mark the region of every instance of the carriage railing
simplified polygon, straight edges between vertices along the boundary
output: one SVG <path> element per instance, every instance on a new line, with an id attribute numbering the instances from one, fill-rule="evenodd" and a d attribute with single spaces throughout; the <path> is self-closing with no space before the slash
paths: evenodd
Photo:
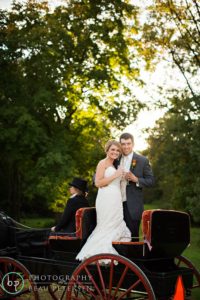
<path id="1" fill-rule="evenodd" d="M 171 210 L 164 210 L 156 209 L 154 210 L 147 210 L 143 212 L 142 219 L 142 232 L 143 236 L 140 242 L 128 242 L 114 241 L 113 245 L 120 254 L 137 258 L 145 257 L 146 258 L 157 258 L 162 259 L 173 258 L 182 254 L 182 253 L 190 244 L 190 219 L 188 214 L 183 212 Z"/>
<path id="2" fill-rule="evenodd" d="M 75 215 L 76 225 L 76 230 L 77 231 L 68 233 L 66 232 L 52 232 L 49 237 L 49 240 L 69 240 L 82 239 L 86 239 L 95 227 L 96 225 L 96 211 L 95 207 L 84 207 L 86 208 L 81 208 L 76 211 L 76 217 Z"/>
<path id="3" fill-rule="evenodd" d="M 143 241 L 138 242 L 141 244 L 146 243 L 150 251 L 155 251 L 160 257 L 160 254 L 168 256 L 174 256 L 180 255 L 189 244 L 190 242 L 190 222 L 189 215 L 183 212 L 170 210 L 161 210 L 157 209 L 144 211 L 142 218 L 142 225 Z M 72 239 L 86 239 L 95 227 L 96 225 L 96 212 L 94 207 L 88 207 L 86 208 L 80 208 L 76 213 L 76 231 L 73 233 L 62 232 L 56 233 L 52 233 L 46 237 L 47 241 L 52 239 L 61 239 L 65 240 Z M 16 234 L 30 231 L 31 232 L 35 231 L 37 233 L 41 232 L 50 233 L 50 228 L 31 228 L 16 221 L 4 214 L 4 218 L 8 220 L 9 230 Z M 3 225 L 1 217 L 0 222 L 2 226 L 6 227 L 5 222 Z M 8 239 L 8 233 L 5 238 Z M 136 244 L 138 243 L 133 241 L 132 243 Z M 127 242 L 120 242 L 125 244 Z"/>

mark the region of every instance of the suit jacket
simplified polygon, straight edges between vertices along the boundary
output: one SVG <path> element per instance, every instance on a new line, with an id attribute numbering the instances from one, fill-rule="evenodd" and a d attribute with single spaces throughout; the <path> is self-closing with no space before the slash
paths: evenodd
<path id="1" fill-rule="evenodd" d="M 76 195 L 75 197 L 69 198 L 66 205 L 62 216 L 58 224 L 56 225 L 55 230 L 56 231 L 63 231 L 67 233 L 74 233 L 76 230 L 75 219 L 76 211 L 80 208 L 85 207 L 89 207 L 89 205 L 87 199 L 82 195 Z"/>
<path id="2" fill-rule="evenodd" d="M 144 211 L 143 198 L 143 188 L 145 187 L 149 187 L 153 186 L 155 181 L 151 167 L 147 158 L 143 156 L 136 153 L 133 153 L 132 161 L 131 163 L 130 170 L 134 175 L 138 177 L 139 183 L 139 185 L 131 181 L 129 183 L 126 187 L 126 191 L 127 205 L 130 216 L 133 220 L 141 220 L 143 209 Z"/>

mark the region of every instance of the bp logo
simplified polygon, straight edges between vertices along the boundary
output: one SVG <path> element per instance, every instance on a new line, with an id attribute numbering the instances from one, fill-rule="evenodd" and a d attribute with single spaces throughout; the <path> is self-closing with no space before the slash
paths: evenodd
<path id="1" fill-rule="evenodd" d="M 24 286 L 24 281 L 23 277 L 20 273 L 14 272 L 10 272 L 8 273 L 7 273 L 3 276 L 1 284 L 2 289 L 8 294 L 10 294 L 15 295 L 19 293 L 23 290 Z"/>

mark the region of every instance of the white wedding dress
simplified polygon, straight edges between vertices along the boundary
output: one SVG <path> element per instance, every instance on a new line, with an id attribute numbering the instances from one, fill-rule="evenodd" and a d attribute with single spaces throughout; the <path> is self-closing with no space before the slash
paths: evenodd
<path id="1" fill-rule="evenodd" d="M 116 250 L 112 247 L 112 241 L 131 241 L 131 233 L 123 219 L 123 214 L 122 197 L 120 187 L 120 178 L 116 178 L 107 186 L 99 188 L 96 200 L 97 225 L 87 240 L 85 244 L 77 256 L 76 259 L 81 261 L 94 255 L 102 253 L 118 254 Z M 105 171 L 104 177 L 108 177 L 112 175 L 117 171 L 113 166 L 109 166 Z"/>

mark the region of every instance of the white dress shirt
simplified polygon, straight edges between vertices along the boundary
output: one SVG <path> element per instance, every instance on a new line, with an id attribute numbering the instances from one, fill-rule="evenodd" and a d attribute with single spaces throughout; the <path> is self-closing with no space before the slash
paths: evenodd
<path id="1" fill-rule="evenodd" d="M 76 193 L 72 195 L 68 198 L 73 198 L 79 194 Z"/>
<path id="2" fill-rule="evenodd" d="M 129 172 L 131 165 L 133 154 L 133 152 L 132 152 L 126 156 L 124 154 L 121 159 L 120 164 L 124 170 L 125 172 Z M 122 202 L 123 202 L 127 200 L 126 197 L 126 191 L 127 181 L 126 179 L 122 179 L 121 182 L 121 188 L 122 198 Z"/>

